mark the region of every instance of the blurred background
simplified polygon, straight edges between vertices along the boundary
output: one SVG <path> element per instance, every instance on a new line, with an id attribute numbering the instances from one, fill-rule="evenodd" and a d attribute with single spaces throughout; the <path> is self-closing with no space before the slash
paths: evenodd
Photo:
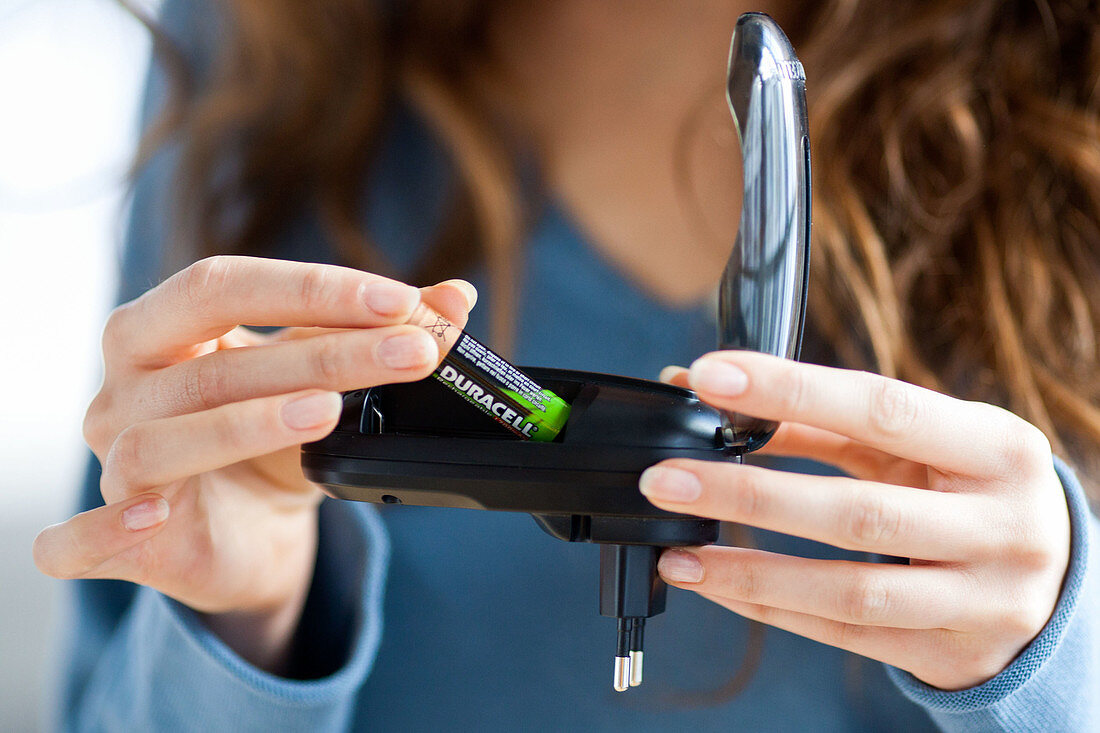
<path id="1" fill-rule="evenodd" d="M 80 429 L 83 412 L 99 383 L 99 334 L 114 297 L 116 263 L 125 213 L 125 174 L 136 139 L 138 101 L 151 47 L 143 30 L 111 0 L 0 0 L 0 311 L 3 315 L 3 338 L 0 344 L 0 537 L 0 731 L 42 730 L 49 722 L 48 697 L 54 683 L 64 585 L 37 573 L 29 549 L 39 528 L 71 514 L 86 456 Z"/>

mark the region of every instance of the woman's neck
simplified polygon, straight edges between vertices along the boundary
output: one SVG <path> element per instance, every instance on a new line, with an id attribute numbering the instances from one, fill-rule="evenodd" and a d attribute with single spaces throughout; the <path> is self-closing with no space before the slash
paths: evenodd
<path id="1" fill-rule="evenodd" d="M 541 158 L 546 185 L 584 230 L 591 244 L 652 295 L 667 303 L 683 305 L 706 297 L 717 283 L 732 243 L 740 211 L 741 185 L 739 150 L 724 96 L 725 67 L 731 32 L 742 9 L 739 3 L 654 1 L 593 3 L 582 0 L 567 0 L 551 3 L 505 3 L 492 29 L 493 53 L 507 82 L 497 100 L 512 124 L 533 140 Z"/>

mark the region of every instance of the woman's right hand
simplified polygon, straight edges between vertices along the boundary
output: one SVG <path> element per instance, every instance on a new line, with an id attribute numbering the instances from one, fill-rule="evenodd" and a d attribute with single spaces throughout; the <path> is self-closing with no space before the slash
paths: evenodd
<path id="1" fill-rule="evenodd" d="M 477 295 L 468 282 L 452 281 L 421 290 L 364 272 L 334 266 L 223 256 L 202 260 L 113 312 L 103 334 L 105 372 L 103 386 L 86 412 L 84 436 L 103 467 L 101 491 L 106 504 L 43 530 L 34 542 L 34 560 L 42 572 L 58 578 L 115 578 L 150 586 L 204 614 L 209 627 L 248 660 L 274 673 L 282 670 L 311 580 L 316 552 L 316 512 L 322 493 L 302 475 L 297 446 L 324 437 L 335 427 L 342 406 L 339 391 L 386 383 L 414 381 L 430 375 L 443 356 L 427 331 L 405 323 L 421 300 L 462 327 Z M 240 325 L 292 327 L 272 334 L 259 334 Z"/>

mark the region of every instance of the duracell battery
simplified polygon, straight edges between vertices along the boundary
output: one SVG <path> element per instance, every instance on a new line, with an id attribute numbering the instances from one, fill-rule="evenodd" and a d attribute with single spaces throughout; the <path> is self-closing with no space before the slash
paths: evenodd
<path id="1" fill-rule="evenodd" d="M 422 302 L 407 322 L 425 329 L 439 342 L 440 351 L 447 353 L 433 376 L 517 436 L 525 440 L 553 441 L 569 418 L 570 405 L 548 389 L 543 389 L 526 374 Z"/>

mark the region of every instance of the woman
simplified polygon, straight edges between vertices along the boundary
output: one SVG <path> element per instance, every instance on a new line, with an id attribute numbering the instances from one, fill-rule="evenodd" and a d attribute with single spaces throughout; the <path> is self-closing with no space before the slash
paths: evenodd
<path id="1" fill-rule="evenodd" d="M 1100 439 L 1095 337 L 1100 301 L 1087 285 L 1100 269 L 1100 167 L 1097 154 L 1095 5 L 974 2 L 681 3 L 421 4 L 238 2 L 220 11 L 167 3 L 160 49 L 179 74 L 174 105 L 154 74 L 149 109 L 167 111 L 146 141 L 150 162 L 137 179 L 123 299 L 104 331 L 105 379 L 84 427 L 101 467 L 86 487 L 85 512 L 40 534 L 34 556 L 45 573 L 82 580 L 63 714 L 68 728 L 420 728 L 1074 730 L 1097 726 L 1096 570 L 1090 566 L 1091 518 L 1081 486 L 1050 447 L 1086 468 Z M 663 373 L 716 406 L 783 421 L 763 467 L 666 462 L 645 472 L 638 487 L 656 506 L 756 527 L 751 541 L 665 552 L 659 569 L 681 592 L 650 626 L 646 688 L 615 697 L 603 661 L 610 630 L 595 617 L 592 549 L 552 542 L 518 515 L 325 503 L 297 468 L 297 446 L 333 429 L 342 389 L 426 377 L 441 358 L 427 335 L 402 323 L 422 299 L 525 362 L 651 376 L 667 363 L 689 363 L 712 347 L 711 293 L 736 224 L 738 164 L 719 90 L 728 34 L 740 12 L 767 10 L 788 30 L 808 70 L 818 185 L 810 347 L 815 359 L 884 376 L 727 351 Z M 912 559 L 908 564 L 881 563 L 851 551 Z M 339 262 L 378 274 L 288 260 Z M 190 262 L 213 252 L 281 258 L 226 257 Z M 261 335 L 240 325 L 291 327 Z M 166 217 L 174 187 L 183 206 Z"/>

